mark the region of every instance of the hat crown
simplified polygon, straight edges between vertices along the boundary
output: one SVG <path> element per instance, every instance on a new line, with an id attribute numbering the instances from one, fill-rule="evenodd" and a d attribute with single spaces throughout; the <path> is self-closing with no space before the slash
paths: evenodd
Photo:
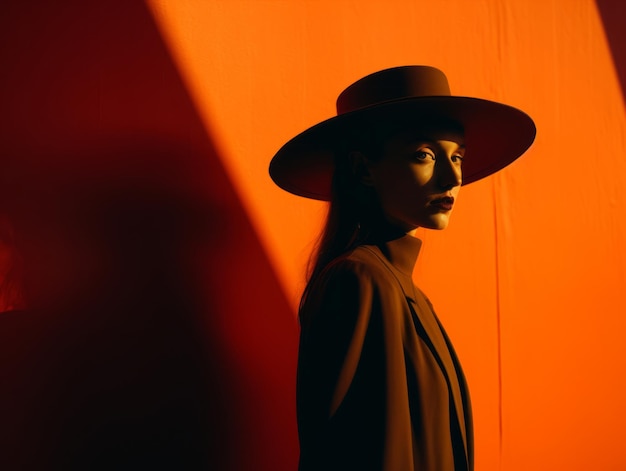
<path id="1" fill-rule="evenodd" d="M 428 66 L 404 66 L 384 70 L 374 73 L 362 78 L 346 88 L 338 97 L 336 104 L 338 115 L 384 103 L 407 99 L 431 96 L 450 96 L 450 88 L 445 74 L 439 69 Z"/>

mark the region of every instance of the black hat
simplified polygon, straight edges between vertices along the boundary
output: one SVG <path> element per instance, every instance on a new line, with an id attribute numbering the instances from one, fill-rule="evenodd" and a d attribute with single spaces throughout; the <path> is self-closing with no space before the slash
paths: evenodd
<path id="1" fill-rule="evenodd" d="M 430 66 L 404 66 L 383 70 L 364 77 L 346 88 L 337 98 L 337 115 L 306 130 L 290 140 L 273 157 L 269 168 L 270 176 L 278 186 L 293 194 L 319 200 L 330 200 L 335 153 L 346 136 L 364 123 L 381 123 L 393 120 L 402 120 L 426 123 L 444 120 L 458 123 L 464 130 L 466 151 L 463 163 L 463 185 L 479 180 L 507 166 L 524 153 L 534 141 L 536 130 L 533 120 L 525 113 L 513 107 L 484 99 L 451 95 L 447 79 L 443 72 Z"/>

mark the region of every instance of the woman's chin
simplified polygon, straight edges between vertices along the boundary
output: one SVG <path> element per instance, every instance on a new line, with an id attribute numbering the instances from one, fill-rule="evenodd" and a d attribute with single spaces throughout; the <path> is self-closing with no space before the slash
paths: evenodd
<path id="1" fill-rule="evenodd" d="M 420 226 L 427 229 L 438 230 L 443 230 L 447 228 L 449 223 L 449 215 L 440 213 L 432 216 L 421 222 Z"/>

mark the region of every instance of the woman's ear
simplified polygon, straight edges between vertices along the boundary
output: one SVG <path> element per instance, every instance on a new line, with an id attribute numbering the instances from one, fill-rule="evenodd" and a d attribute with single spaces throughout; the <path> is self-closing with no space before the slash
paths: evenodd
<path id="1" fill-rule="evenodd" d="M 354 177 L 361 183 L 366 186 L 373 186 L 373 179 L 369 167 L 369 162 L 366 156 L 360 151 L 351 151 L 348 155 L 350 166 L 351 172 Z"/>

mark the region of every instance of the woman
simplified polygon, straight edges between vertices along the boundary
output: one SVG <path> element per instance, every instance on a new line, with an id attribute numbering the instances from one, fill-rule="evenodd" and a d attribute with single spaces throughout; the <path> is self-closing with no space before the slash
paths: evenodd
<path id="1" fill-rule="evenodd" d="M 309 129 L 289 141 L 272 159 L 269 172 L 278 186 L 297 195 L 330 201 L 328 217 L 300 306 L 301 336 L 298 369 L 297 399 L 301 471 L 318 470 L 450 471 L 473 469 L 472 417 L 467 386 L 456 354 L 428 299 L 412 282 L 412 272 L 422 242 L 414 237 L 416 228 L 445 229 L 461 186 L 500 170 L 521 155 L 533 142 L 536 128 L 530 117 L 515 108 L 482 99 L 451 96 L 445 75 L 437 69 L 424 66 L 406 66 L 380 71 L 355 82 L 337 98 L 338 115 Z"/>

